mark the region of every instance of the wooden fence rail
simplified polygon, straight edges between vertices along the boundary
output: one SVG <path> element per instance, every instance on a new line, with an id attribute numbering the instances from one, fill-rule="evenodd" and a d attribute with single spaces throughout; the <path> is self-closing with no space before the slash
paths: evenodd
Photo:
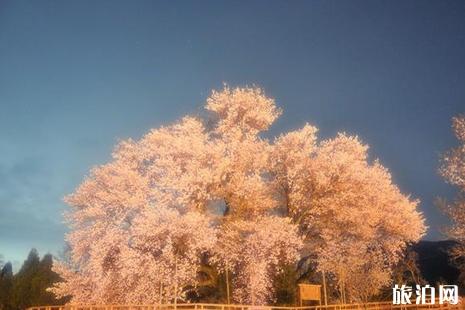
<path id="1" fill-rule="evenodd" d="M 210 304 L 200 303 L 178 304 L 130 305 L 77 305 L 47 306 L 38 306 L 27 308 L 27 310 L 425 310 L 429 309 L 452 310 L 465 310 L 465 303 L 460 303 L 456 305 L 446 304 L 422 305 L 418 304 L 400 305 L 395 305 L 390 302 L 372 302 L 368 303 L 338 304 L 323 306 L 283 307 L 230 304 Z"/>

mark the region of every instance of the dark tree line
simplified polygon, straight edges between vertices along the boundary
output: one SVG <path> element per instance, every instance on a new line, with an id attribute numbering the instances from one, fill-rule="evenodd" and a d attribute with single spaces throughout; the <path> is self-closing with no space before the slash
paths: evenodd
<path id="1" fill-rule="evenodd" d="M 18 272 L 13 275 L 12 263 L 8 262 L 1 266 L 0 275 L 0 310 L 22 310 L 34 305 L 48 305 L 63 304 L 66 300 L 57 300 L 52 293 L 46 290 L 55 282 L 59 280 L 59 276 L 51 270 L 53 259 L 52 254 L 45 254 L 41 260 L 36 249 L 32 249 Z"/>

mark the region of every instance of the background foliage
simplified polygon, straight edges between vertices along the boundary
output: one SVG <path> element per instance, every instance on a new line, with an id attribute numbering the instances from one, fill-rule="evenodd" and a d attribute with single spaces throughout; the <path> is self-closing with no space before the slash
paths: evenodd
<path id="1" fill-rule="evenodd" d="M 8 262 L 1 266 L 0 277 L 0 310 L 9 310 L 24 309 L 33 305 L 54 305 L 66 303 L 68 299 L 56 299 L 52 293 L 47 291 L 47 288 L 60 279 L 59 276 L 51 269 L 53 261 L 52 254 L 47 254 L 40 258 L 38 252 L 34 249 L 32 249 L 18 272 L 13 275 L 12 263 Z"/>

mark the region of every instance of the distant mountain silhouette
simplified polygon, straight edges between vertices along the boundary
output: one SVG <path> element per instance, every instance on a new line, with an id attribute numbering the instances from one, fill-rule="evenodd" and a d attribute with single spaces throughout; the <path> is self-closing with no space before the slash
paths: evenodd
<path id="1" fill-rule="evenodd" d="M 459 270 L 453 266 L 448 253 L 457 243 L 454 241 L 447 240 L 443 241 L 421 241 L 411 247 L 418 255 L 418 264 L 424 279 L 431 285 L 436 285 L 437 283 L 448 284 L 456 284 L 461 286 L 458 282 Z"/>

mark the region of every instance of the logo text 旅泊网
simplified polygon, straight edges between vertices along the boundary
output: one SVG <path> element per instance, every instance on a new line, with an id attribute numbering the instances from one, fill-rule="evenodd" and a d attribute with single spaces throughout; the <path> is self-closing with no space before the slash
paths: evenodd
<path id="1" fill-rule="evenodd" d="M 454 305 L 458 303 L 458 285 L 440 285 L 438 289 L 438 295 L 436 292 L 436 288 L 429 285 L 421 286 L 417 284 L 414 291 L 412 286 L 402 285 L 400 286 L 396 284 L 393 288 L 393 304 L 403 305 L 412 303 L 419 304 L 454 304 Z"/>

